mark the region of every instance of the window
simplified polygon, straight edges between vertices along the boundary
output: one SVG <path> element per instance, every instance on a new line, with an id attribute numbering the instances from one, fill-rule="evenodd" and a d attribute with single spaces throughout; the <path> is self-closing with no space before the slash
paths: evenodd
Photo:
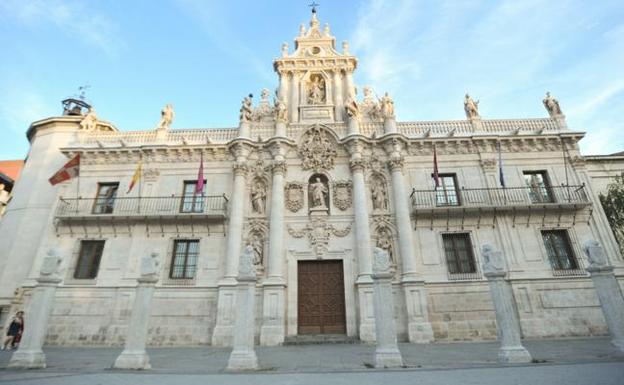
<path id="1" fill-rule="evenodd" d="M 184 186 L 183 195 L 180 210 L 180 212 L 185 213 L 202 213 L 204 210 L 204 198 L 203 194 L 200 195 L 196 194 L 196 181 L 185 181 Z"/>
<path id="2" fill-rule="evenodd" d="M 78 261 L 74 273 L 74 279 L 94 279 L 97 275 L 105 241 L 81 241 Z"/>
<path id="3" fill-rule="evenodd" d="M 98 189 L 97 196 L 93 208 L 93 214 L 109 214 L 113 213 L 114 206 L 118 188 L 120 183 L 98 183 Z"/>
<path id="4" fill-rule="evenodd" d="M 542 231 L 542 235 L 549 260 L 554 271 L 555 270 L 575 270 L 579 269 L 576 259 L 573 254 L 569 238 L 567 232 L 564 230 L 549 230 L 547 231 Z"/>
<path id="5" fill-rule="evenodd" d="M 454 174 L 439 174 L 439 181 L 440 185 L 436 190 L 436 206 L 459 206 L 460 204 L 459 195 L 457 190 L 456 175 Z"/>
<path id="6" fill-rule="evenodd" d="M 522 173 L 524 174 L 525 183 L 528 188 L 529 195 L 532 203 L 552 203 L 553 201 L 552 194 L 550 186 L 548 182 L 547 175 L 545 171 L 530 171 Z"/>
<path id="7" fill-rule="evenodd" d="M 175 240 L 174 243 L 172 262 L 170 272 L 170 279 L 193 279 L 195 275 L 197 263 L 199 240 Z"/>
<path id="8" fill-rule="evenodd" d="M 444 234 L 442 235 L 448 270 L 449 274 L 473 274 L 477 273 L 476 266 L 469 234 L 467 233 L 456 233 L 452 234 Z"/>

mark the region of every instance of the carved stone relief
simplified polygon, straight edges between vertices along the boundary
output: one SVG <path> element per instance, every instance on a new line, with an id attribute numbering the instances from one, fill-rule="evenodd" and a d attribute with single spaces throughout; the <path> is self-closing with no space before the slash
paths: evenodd
<path id="1" fill-rule="evenodd" d="M 388 253 L 390 261 L 391 261 L 392 265 L 396 265 L 392 234 L 390 229 L 386 227 L 380 227 L 377 231 L 376 247 L 380 248 L 384 250 Z"/>
<path id="2" fill-rule="evenodd" d="M 315 105 L 324 104 L 326 100 L 326 86 L 325 81 L 322 75 L 318 74 L 312 74 L 306 88 L 307 88 L 307 102 L 311 105 Z"/>
<path id="3" fill-rule="evenodd" d="M 344 211 L 351 207 L 352 203 L 352 183 L 349 181 L 336 181 L 333 186 L 333 191 L 334 195 L 333 200 L 334 205 L 341 210 Z"/>
<path id="4" fill-rule="evenodd" d="M 385 181 L 383 177 L 379 175 L 374 175 L 371 179 L 370 185 L 371 191 L 371 195 L 373 210 L 384 211 L 388 209 L 388 197 L 386 185 Z"/>
<path id="5" fill-rule="evenodd" d="M 339 237 L 345 237 L 351 232 L 351 224 L 341 230 L 328 223 L 322 218 L 317 217 L 313 219 L 300 230 L 296 230 L 289 225 L 286 227 L 290 235 L 295 238 L 302 238 L 307 236 L 310 246 L 313 250 L 317 258 L 321 258 L 327 253 L 329 241 L 332 235 Z"/>
<path id="6" fill-rule="evenodd" d="M 267 192 L 266 186 L 263 180 L 257 177 L 252 184 L 250 197 L 251 199 L 252 212 L 258 214 L 265 214 L 266 210 L 266 202 Z"/>
<path id="7" fill-rule="evenodd" d="M 303 207 L 304 203 L 304 187 L 303 183 L 295 182 L 290 182 L 285 185 L 285 204 L 286 208 L 292 212 L 297 212 Z"/>
<path id="8" fill-rule="evenodd" d="M 314 125 L 305 135 L 299 147 L 299 153 L 302 158 L 302 167 L 305 171 L 311 169 L 316 171 L 325 170 L 331 170 L 334 166 L 334 161 L 336 154 L 335 146 L 329 138 L 327 132 L 318 125 Z"/>

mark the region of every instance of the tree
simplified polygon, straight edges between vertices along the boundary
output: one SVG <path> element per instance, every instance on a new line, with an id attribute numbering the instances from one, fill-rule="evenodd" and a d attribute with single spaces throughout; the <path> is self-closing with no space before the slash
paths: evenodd
<path id="1" fill-rule="evenodd" d="M 610 184 L 607 189 L 606 195 L 600 194 L 599 197 L 608 220 L 620 248 L 621 253 L 624 254 L 624 173 L 621 175 L 616 177 L 614 182 Z"/>

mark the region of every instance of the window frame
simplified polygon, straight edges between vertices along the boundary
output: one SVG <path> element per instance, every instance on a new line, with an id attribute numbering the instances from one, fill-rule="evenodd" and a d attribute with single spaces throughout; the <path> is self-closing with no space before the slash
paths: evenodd
<path id="1" fill-rule="evenodd" d="M 173 246 L 171 254 L 171 260 L 168 277 L 169 280 L 195 280 L 197 273 L 198 261 L 200 253 L 199 251 L 200 245 L 200 239 L 173 239 Z M 186 246 L 184 250 L 182 269 L 182 276 L 174 276 L 176 265 L 178 245 L 182 243 L 186 243 Z M 188 262 L 189 261 L 190 247 L 191 243 L 196 243 L 196 249 L 194 257 L 194 263 L 192 267 L 193 276 L 189 276 L 188 271 L 190 266 Z"/>
<path id="2" fill-rule="evenodd" d="M 434 183 L 434 195 L 435 203 L 436 207 L 452 207 L 461 206 L 462 202 L 458 186 L 457 177 L 457 173 L 439 173 L 438 178 L 440 181 L 440 187 L 435 188 L 435 180 Z M 446 183 L 445 185 L 444 180 L 449 178 L 453 181 L 453 190 L 447 188 Z M 455 203 L 452 203 L 450 198 L 451 194 L 448 193 L 452 191 L 454 192 Z M 444 198 L 442 203 L 440 198 Z M 433 173 L 432 176 L 433 179 Z"/>
<path id="3" fill-rule="evenodd" d="M 205 212 L 206 206 L 206 196 L 204 192 L 200 195 L 195 193 L 197 182 L 197 180 L 183 180 L 183 186 L 180 203 L 179 212 L 187 214 L 200 214 Z M 187 194 L 187 186 L 193 186 L 193 190 L 192 194 Z M 187 204 L 191 207 L 188 209 L 184 208 Z M 207 181 L 204 178 L 204 187 Z"/>
<path id="4" fill-rule="evenodd" d="M 96 279 L 99 272 L 99 269 L 103 255 L 106 242 L 105 240 L 98 240 L 90 239 L 88 240 L 80 240 L 78 255 L 74 266 L 74 270 L 72 276 L 73 280 L 91 280 Z M 85 253 L 85 244 L 98 244 L 100 249 L 92 248 L 91 253 L 88 257 L 91 258 L 88 270 L 88 274 L 81 276 L 82 270 L 83 259 L 87 257 Z"/>
<path id="5" fill-rule="evenodd" d="M 471 234 L 470 232 L 450 232 L 450 233 L 441 233 L 442 243 L 442 247 L 444 254 L 444 258 L 448 275 L 452 279 L 476 279 L 480 278 L 480 275 L 477 261 L 473 246 Z M 460 254 L 461 249 L 457 247 L 456 241 L 459 239 L 465 240 L 465 244 L 464 247 L 468 257 L 467 262 L 472 271 L 462 271 L 462 267 L 463 263 Z M 451 241 L 452 245 L 452 252 L 454 260 L 450 260 L 447 245 L 447 239 Z M 457 267 L 456 271 L 452 271 L 451 266 Z"/>
<path id="6" fill-rule="evenodd" d="M 546 257 L 548 258 L 548 262 L 553 272 L 564 272 L 568 271 L 573 272 L 582 270 L 579 260 L 575 254 L 569 232 L 565 229 L 542 229 L 540 232 L 543 244 L 546 251 Z M 549 244 L 547 244 L 547 234 L 556 235 L 561 235 L 562 237 L 565 250 L 564 254 L 567 254 L 567 261 L 571 267 L 565 267 L 565 263 L 562 263 L 562 259 L 563 255 L 560 250 L 556 247 L 556 241 L 554 242 L 548 240 Z M 550 253 L 551 249 L 555 254 L 554 256 Z"/>
<path id="7" fill-rule="evenodd" d="M 555 199 L 552 188 L 552 187 L 547 170 L 523 170 L 523 177 L 529 198 L 529 199 L 532 204 L 550 203 L 555 203 Z M 536 186 L 540 190 L 536 191 L 532 186 L 530 186 L 527 180 L 527 176 L 531 176 L 533 175 L 540 175 L 542 179 L 543 186 Z M 539 197 L 539 199 L 534 199 L 534 197 Z"/>
<path id="8" fill-rule="evenodd" d="M 119 182 L 98 182 L 98 187 L 95 198 L 93 204 L 92 210 L 92 214 L 100 215 L 113 214 L 118 193 L 119 189 Z M 108 187 L 114 187 L 114 194 L 111 196 L 100 196 L 101 190 Z M 104 210 L 100 209 L 104 207 Z"/>

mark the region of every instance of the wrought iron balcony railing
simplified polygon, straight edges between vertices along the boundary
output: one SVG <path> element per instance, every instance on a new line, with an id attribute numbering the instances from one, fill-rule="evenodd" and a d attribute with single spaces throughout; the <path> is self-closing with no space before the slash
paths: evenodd
<path id="1" fill-rule="evenodd" d="M 435 190 L 413 190 L 411 197 L 413 210 L 444 208 L 519 208 L 544 207 L 587 206 L 591 203 L 586 193 L 584 184 L 575 186 L 560 186 L 546 187 L 542 186 L 528 187 L 496 188 L 488 188 L 448 190 L 441 189 Z"/>
<path id="2" fill-rule="evenodd" d="M 74 199 L 61 198 L 56 211 L 56 217 L 60 219 L 81 218 L 126 217 L 161 217 L 165 218 L 184 217 L 196 217 L 222 219 L 226 216 L 228 198 L 224 195 L 219 196 L 180 196 L 162 197 L 82 198 Z"/>

